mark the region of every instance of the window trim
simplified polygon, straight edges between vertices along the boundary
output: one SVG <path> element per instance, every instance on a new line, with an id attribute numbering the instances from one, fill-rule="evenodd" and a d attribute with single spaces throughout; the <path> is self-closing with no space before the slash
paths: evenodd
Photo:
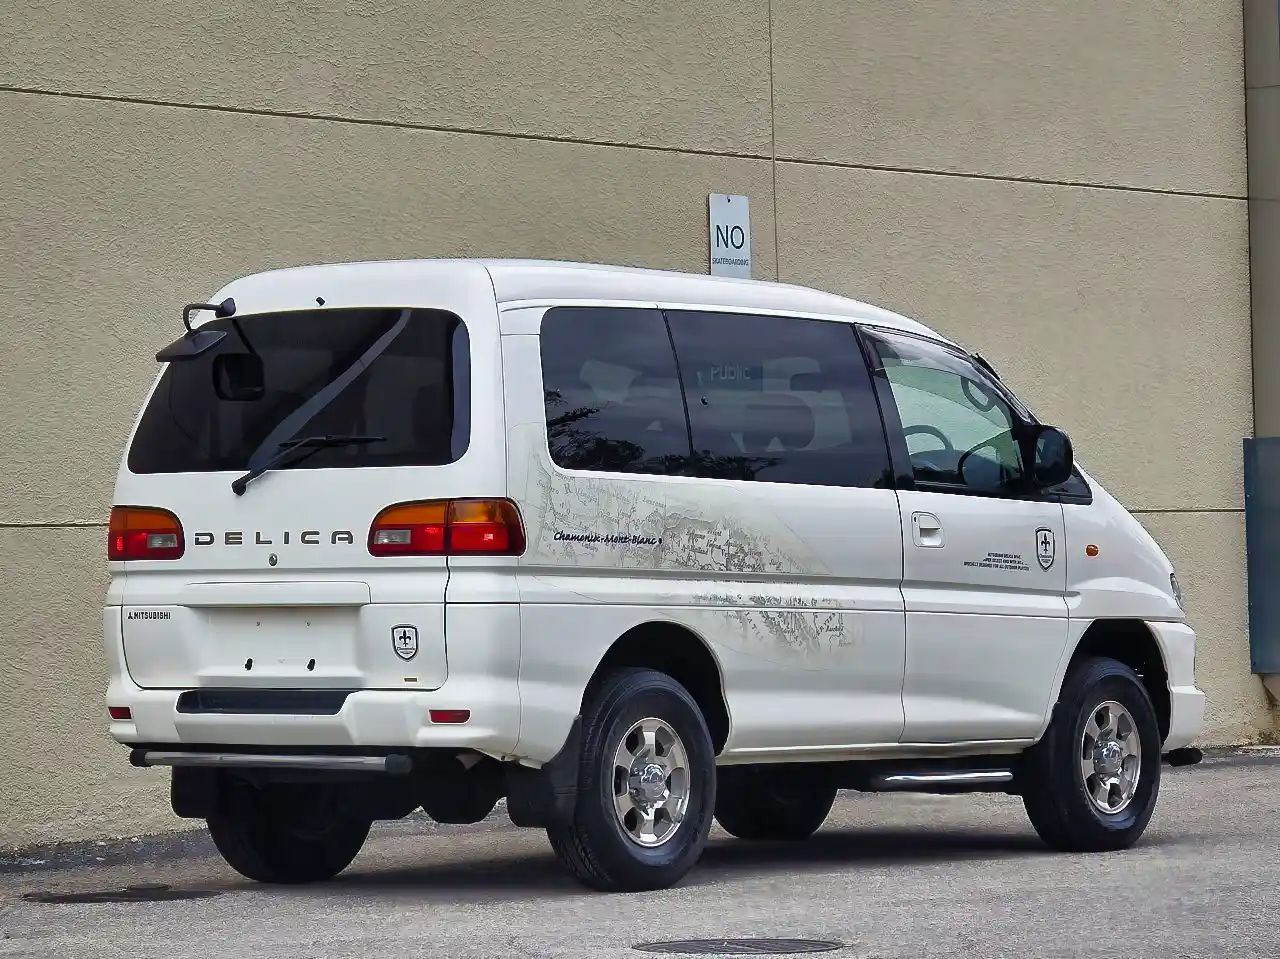
<path id="1" fill-rule="evenodd" d="M 910 331 L 859 323 L 856 328 L 867 352 L 869 367 L 879 400 L 899 489 L 1013 501 L 1088 504 L 1093 500 L 1091 486 L 1085 481 L 1089 492 L 1087 497 L 1031 487 L 1015 490 L 995 491 L 975 490 L 953 484 L 934 482 L 919 482 L 915 478 L 898 406 L 876 345 L 888 336 L 908 338 L 951 354 L 971 365 L 982 375 L 984 384 L 1008 403 L 1019 425 L 1030 426 L 1039 424 L 1036 418 L 998 378 L 992 377 L 962 349 L 945 341 Z"/>

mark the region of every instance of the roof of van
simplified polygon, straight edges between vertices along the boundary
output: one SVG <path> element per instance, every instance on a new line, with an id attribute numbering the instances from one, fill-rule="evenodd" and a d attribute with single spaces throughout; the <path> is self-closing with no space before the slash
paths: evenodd
<path id="1" fill-rule="evenodd" d="M 552 301 L 557 299 L 656 302 L 693 307 L 706 306 L 783 311 L 849 319 L 920 334 L 949 342 L 948 338 L 917 321 L 861 301 L 794 284 L 591 263 L 525 259 L 463 259 L 431 258 L 321 264 L 261 272 L 227 284 L 220 296 L 241 285 L 257 286 L 271 279 L 298 279 L 340 269 L 349 283 L 353 273 L 367 271 L 382 281 L 395 279 L 410 280 L 418 273 L 432 272 L 448 265 L 484 269 L 490 276 L 498 304 Z"/>

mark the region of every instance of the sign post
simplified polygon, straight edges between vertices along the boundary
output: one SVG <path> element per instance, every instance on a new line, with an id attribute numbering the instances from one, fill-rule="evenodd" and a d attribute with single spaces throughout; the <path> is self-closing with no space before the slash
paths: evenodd
<path id="1" fill-rule="evenodd" d="M 746 278 L 751 278 L 751 254 L 749 200 L 746 196 L 718 194 L 708 194 L 710 255 L 710 275 Z"/>

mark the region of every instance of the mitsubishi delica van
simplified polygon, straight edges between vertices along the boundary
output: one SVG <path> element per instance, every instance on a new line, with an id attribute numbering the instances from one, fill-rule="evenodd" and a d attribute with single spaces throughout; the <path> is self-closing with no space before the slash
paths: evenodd
<path id="1" fill-rule="evenodd" d="M 312 266 L 249 276 L 186 308 L 127 444 L 111 507 L 105 633 L 110 731 L 138 767 L 169 767 L 175 814 L 204 821 L 227 864 L 253 880 L 286 884 L 330 879 L 354 861 L 374 822 L 424 812 L 439 823 L 477 823 L 503 802 L 513 824 L 544 829 L 565 868 L 598 890 L 651 890 L 675 884 L 699 859 L 713 821 L 740 840 L 801 841 L 822 827 L 838 791 L 1003 792 L 1021 797 L 1036 832 L 1055 850 L 1119 850 L 1140 839 L 1157 801 L 1163 761 L 1191 761 L 1206 699 L 1194 682 L 1195 642 L 1171 563 L 1146 531 L 1077 463 L 1066 433 L 1038 421 L 985 360 L 913 320 L 852 300 L 790 285 L 612 267 L 539 262 L 434 260 Z"/>

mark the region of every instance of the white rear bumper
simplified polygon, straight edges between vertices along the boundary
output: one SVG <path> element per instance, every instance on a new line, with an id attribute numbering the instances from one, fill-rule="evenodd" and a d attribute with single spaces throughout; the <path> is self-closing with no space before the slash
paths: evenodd
<path id="1" fill-rule="evenodd" d="M 470 748 L 499 758 L 511 755 L 520 736 L 520 715 L 518 618 L 512 616 L 513 606 L 475 604 L 456 615 L 457 639 L 449 650 L 449 678 L 441 688 L 433 691 L 363 689 L 350 692 L 333 715 L 204 712 L 179 712 L 178 701 L 185 689 L 143 689 L 134 682 L 127 669 L 118 607 L 108 607 L 104 613 L 104 633 L 110 680 L 106 696 L 107 706 L 129 708 L 131 720 L 110 722 L 110 735 L 121 744 L 171 745 L 188 744 L 299 747 Z M 434 723 L 431 710 L 469 710 L 467 722 Z"/>

